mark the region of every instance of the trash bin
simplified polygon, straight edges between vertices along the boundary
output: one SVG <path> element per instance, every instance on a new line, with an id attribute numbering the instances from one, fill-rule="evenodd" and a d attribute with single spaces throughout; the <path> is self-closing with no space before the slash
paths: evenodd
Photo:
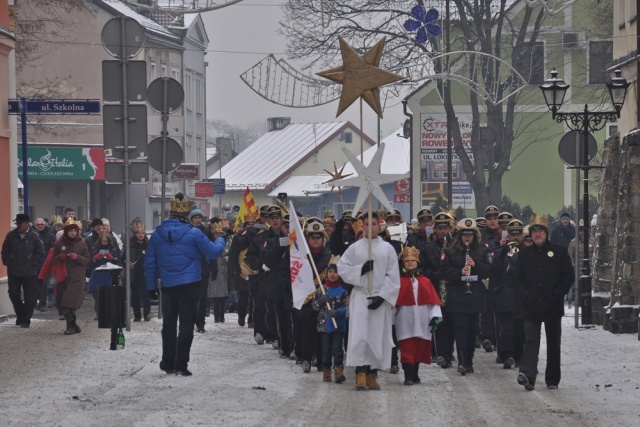
<path id="1" fill-rule="evenodd" d="M 99 297 L 98 314 L 98 327 L 111 329 L 114 328 L 121 328 L 126 327 L 126 288 L 123 286 L 102 286 L 98 288 Z"/>

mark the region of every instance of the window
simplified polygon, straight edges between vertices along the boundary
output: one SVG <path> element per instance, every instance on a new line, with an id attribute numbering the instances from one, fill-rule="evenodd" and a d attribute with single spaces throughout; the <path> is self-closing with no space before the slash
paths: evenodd
<path id="1" fill-rule="evenodd" d="M 588 84 L 599 85 L 607 83 L 608 77 L 606 70 L 612 65 L 613 57 L 613 45 L 612 41 L 589 41 L 589 66 L 588 64 L 589 79 Z"/>
<path id="2" fill-rule="evenodd" d="M 171 72 L 171 77 L 177 81 L 180 82 L 180 74 L 179 70 L 174 68 Z"/>
<path id="3" fill-rule="evenodd" d="M 628 13 L 629 21 L 632 22 L 636 19 L 637 15 L 637 9 L 636 0 L 629 0 Z"/>
<path id="4" fill-rule="evenodd" d="M 625 25 L 626 20 L 627 16 L 626 9 L 626 0 L 623 0 L 618 2 L 619 7 L 618 12 L 618 26 L 620 27 L 624 27 Z"/>
<path id="5" fill-rule="evenodd" d="M 533 43 L 525 42 L 519 49 L 516 55 L 514 51 L 514 67 L 527 81 L 529 85 L 541 85 L 544 81 L 544 42 L 537 42 Z"/>
<path id="6" fill-rule="evenodd" d="M 187 110 L 191 110 L 193 109 L 192 100 L 192 87 L 191 76 L 192 75 L 189 74 L 185 75 L 185 103 Z"/>
<path id="7" fill-rule="evenodd" d="M 152 81 L 156 79 L 157 77 L 157 70 L 155 61 L 151 61 L 150 64 L 150 80 Z"/>
<path id="8" fill-rule="evenodd" d="M 165 64 L 162 64 L 161 68 L 162 72 L 161 78 L 162 77 L 166 77 L 167 75 L 167 68 Z"/>
<path id="9" fill-rule="evenodd" d="M 195 88 L 195 103 L 196 111 L 199 115 L 203 113 L 203 108 L 202 103 L 203 99 L 202 94 L 203 90 L 202 89 L 202 81 L 201 79 L 196 77 L 195 82 L 196 83 Z"/>

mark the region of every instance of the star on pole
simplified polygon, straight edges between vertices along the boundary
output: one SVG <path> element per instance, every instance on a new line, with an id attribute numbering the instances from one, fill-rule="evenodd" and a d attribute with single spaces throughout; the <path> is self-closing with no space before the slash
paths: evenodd
<path id="1" fill-rule="evenodd" d="M 381 188 L 381 185 L 394 182 L 404 178 L 408 177 L 408 173 L 402 174 L 381 174 L 380 169 L 385 143 L 381 143 L 379 148 L 374 155 L 368 166 L 366 166 L 352 153 L 344 146 L 343 151 L 353 166 L 358 175 L 353 177 L 345 178 L 335 181 L 334 184 L 338 184 L 342 186 L 349 186 L 358 187 L 359 189 L 353 211 L 354 215 L 363 206 L 367 197 L 371 194 L 385 206 L 389 211 L 393 211 L 393 207 Z"/>
<path id="2" fill-rule="evenodd" d="M 322 169 L 326 172 L 331 176 L 331 179 L 327 180 L 328 181 L 323 182 L 323 184 L 327 184 L 350 176 L 354 174 L 343 174 L 344 169 L 346 165 L 346 163 L 342 165 L 341 169 L 338 171 L 335 161 L 333 163 L 334 167 L 334 171 L 333 173 L 327 170 L 328 169 Z M 342 194 L 340 185 L 336 187 L 338 187 L 338 191 L 340 195 Z M 335 187 L 332 184 L 331 188 L 332 186 L 330 193 L 332 192 Z"/>
<path id="3" fill-rule="evenodd" d="M 343 61 L 343 66 L 316 73 L 320 76 L 343 85 L 338 110 L 336 117 L 346 110 L 352 103 L 360 97 L 377 113 L 378 117 L 382 118 L 383 114 L 380 99 L 379 87 L 404 79 L 404 77 L 379 68 L 381 57 L 385 42 L 385 37 L 361 56 L 343 39 L 339 38 L 341 53 Z"/>

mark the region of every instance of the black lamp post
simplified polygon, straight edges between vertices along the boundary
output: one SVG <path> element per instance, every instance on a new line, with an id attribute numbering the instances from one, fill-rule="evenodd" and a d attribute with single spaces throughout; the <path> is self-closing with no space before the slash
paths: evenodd
<path id="1" fill-rule="evenodd" d="M 588 139 L 590 132 L 600 131 L 609 122 L 614 122 L 619 118 L 629 84 L 621 75 L 621 70 L 615 69 L 615 76 L 607 85 L 615 111 L 601 111 L 591 112 L 586 104 L 582 112 L 562 113 L 558 111 L 562 104 L 567 90 L 571 86 L 557 77 L 558 72 L 554 69 L 551 73 L 551 78 L 539 86 L 543 93 L 546 103 L 552 114 L 552 118 L 559 123 L 564 122 L 569 129 L 583 132 L 583 155 L 582 164 L 575 167 L 584 171 L 583 186 L 583 217 L 586 225 L 588 223 L 589 211 L 588 172 L 593 167 L 589 167 Z M 582 313 L 582 325 L 588 325 L 592 323 L 592 310 L 591 303 L 592 283 L 590 267 L 589 244 L 589 233 L 585 231 L 583 241 L 584 253 L 582 273 L 579 284 L 578 291 Z"/>

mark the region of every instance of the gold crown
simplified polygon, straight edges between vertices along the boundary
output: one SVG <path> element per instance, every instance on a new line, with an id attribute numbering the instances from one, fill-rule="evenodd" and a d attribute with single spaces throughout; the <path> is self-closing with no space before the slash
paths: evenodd
<path id="1" fill-rule="evenodd" d="M 386 211 L 388 210 L 382 210 L 382 209 L 376 211 L 379 220 L 386 220 L 388 212 Z"/>
<path id="2" fill-rule="evenodd" d="M 211 231 L 214 232 L 219 232 L 223 231 L 223 228 L 229 228 L 229 224 L 228 220 L 224 219 L 223 219 L 218 222 L 212 222 L 211 225 Z"/>
<path id="3" fill-rule="evenodd" d="M 53 215 L 51 219 L 51 225 L 52 225 L 56 223 L 63 223 L 62 218 L 62 216 L 58 215 Z"/>
<path id="4" fill-rule="evenodd" d="M 405 262 L 410 261 L 414 261 L 419 262 L 420 255 L 420 251 L 415 247 L 409 247 L 405 246 L 402 251 L 401 253 L 402 261 Z"/>
<path id="5" fill-rule="evenodd" d="M 257 216 L 256 214 L 248 213 L 244 215 L 244 223 L 251 222 L 256 222 L 258 217 Z"/>
<path id="6" fill-rule="evenodd" d="M 170 209 L 172 214 L 177 214 L 188 215 L 191 209 L 191 205 L 189 200 L 186 196 L 181 200 L 177 197 L 171 200 L 171 205 Z"/>
<path id="7" fill-rule="evenodd" d="M 532 228 L 535 226 L 542 227 L 548 230 L 548 218 L 545 216 L 539 216 L 533 215 L 535 216 L 532 216 L 529 222 L 530 228 Z"/>
<path id="8" fill-rule="evenodd" d="M 75 226 L 79 228 L 80 230 L 81 226 L 81 223 L 78 221 L 76 221 L 71 217 L 70 216 L 64 224 L 64 228 L 66 229 L 68 227 Z"/>

